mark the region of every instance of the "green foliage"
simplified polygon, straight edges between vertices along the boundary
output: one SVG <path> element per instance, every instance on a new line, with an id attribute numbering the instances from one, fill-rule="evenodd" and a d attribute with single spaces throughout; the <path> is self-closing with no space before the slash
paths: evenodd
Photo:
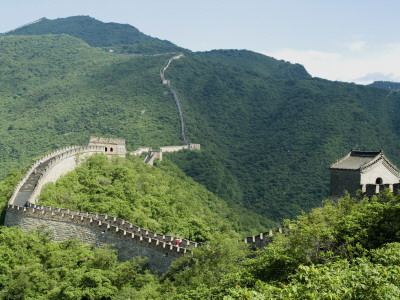
<path id="1" fill-rule="evenodd" d="M 109 47 L 118 45 L 124 53 L 159 53 L 176 51 L 180 48 L 168 41 L 163 41 L 159 39 L 151 37 L 142 33 L 136 28 L 128 24 L 108 23 L 104 23 L 88 16 L 73 16 L 75 17 L 62 18 L 51 20 L 44 18 L 40 21 L 31 25 L 22 27 L 11 32 L 7 35 L 34 35 L 57 34 L 67 34 L 83 40 L 90 45 L 96 47 Z"/>
<path id="2" fill-rule="evenodd" d="M 6 210 L 9 199 L 10 199 L 17 184 L 23 177 L 24 175 L 24 170 L 18 171 L 20 170 L 12 170 L 6 177 L 3 181 L 0 182 L 0 225 L 3 225 L 6 213 Z"/>
<path id="3" fill-rule="evenodd" d="M 206 241 L 217 232 L 229 232 L 233 235 L 233 230 L 247 233 L 253 230 L 261 230 L 265 228 L 254 220 L 249 221 L 247 215 L 228 207 L 226 203 L 211 193 L 188 177 L 174 165 L 166 160 L 154 167 L 149 166 L 143 163 L 140 158 L 131 155 L 128 159 L 116 158 L 109 160 L 105 155 L 93 155 L 85 160 L 83 165 L 59 179 L 55 184 L 49 183 L 43 188 L 39 200 L 40 204 L 106 214 L 121 218 L 144 228 L 160 233 L 180 236 L 197 241 Z M 247 223 L 248 227 L 242 225 Z"/>
<path id="4" fill-rule="evenodd" d="M 320 199 L 327 197 L 329 182 L 329 165 L 355 147 L 372 150 L 381 148 L 397 164 L 399 155 L 399 108 L 400 94 L 394 93 L 387 98 L 387 91 L 345 83 L 328 81 L 303 75 L 287 64 L 246 51 L 222 50 L 203 53 L 192 53 L 174 62 L 166 72 L 166 76 L 179 93 L 186 120 L 187 132 L 190 140 L 202 144 L 202 154 L 219 162 L 215 166 L 223 169 L 215 174 L 230 174 L 237 180 L 227 181 L 226 190 L 238 190 L 235 201 L 254 211 L 259 212 L 275 220 L 292 216 L 320 205 Z M 197 164 L 197 159 L 180 153 L 171 159 L 185 170 L 191 170 L 187 158 Z M 192 176 L 218 194 L 213 178 L 208 179 L 206 170 L 201 174 Z"/>
<path id="5" fill-rule="evenodd" d="M 396 264 L 388 266 L 372 263 L 374 256 L 370 258 L 364 257 L 358 258 L 351 262 L 345 259 L 323 265 L 300 266 L 296 274 L 291 277 L 291 282 L 278 288 L 272 286 L 268 284 L 263 287 L 260 283 L 257 292 L 264 294 L 265 299 L 367 299 L 398 299 L 400 296 L 400 265 Z M 388 247 L 395 248 L 399 251 L 399 244 L 389 244 Z M 385 252 L 385 246 L 380 252 Z"/>
<path id="6" fill-rule="evenodd" d="M 400 89 L 400 83 L 396 82 L 384 81 L 376 81 L 371 84 L 368 85 L 370 86 L 380 88 L 390 91 L 399 91 Z"/>
<path id="7" fill-rule="evenodd" d="M 325 200 L 324 207 L 315 209 L 308 215 L 303 214 L 296 219 L 285 223 L 284 234 L 277 235 L 272 243 L 262 250 L 250 253 L 246 245 L 230 234 L 213 233 L 207 244 L 174 261 L 169 271 L 160 278 L 153 277 L 142 266 L 144 260 L 136 259 L 122 263 L 116 261 L 116 253 L 108 249 L 92 249 L 73 240 L 52 244 L 45 233 L 22 234 L 17 228 L 2 228 L 0 234 L 0 297 L 7 299 L 23 298 L 64 299 L 207 299 L 398 299 L 400 295 L 400 261 L 399 218 L 388 218 L 393 226 L 386 235 L 388 223 L 381 221 L 387 216 L 395 216 L 400 204 L 400 196 L 394 196 L 386 191 L 380 195 L 369 198 L 342 198 L 336 204 Z M 94 156 L 90 163 L 92 171 L 104 170 L 104 164 L 107 160 L 100 156 Z M 108 164 L 108 168 L 113 169 L 113 165 L 120 167 L 124 164 L 118 160 Z M 173 173 L 172 169 L 164 166 L 166 173 Z M 87 179 L 95 185 L 93 180 Z"/>
<path id="8" fill-rule="evenodd" d="M 197 181 L 228 202 L 237 204 L 276 221 L 315 208 L 328 193 L 328 166 L 355 146 L 370 150 L 382 148 L 395 163 L 399 163 L 400 133 L 398 105 L 400 94 L 375 88 L 311 78 L 302 66 L 276 60 L 250 51 L 238 50 L 215 50 L 210 52 L 194 53 L 185 50 L 185 56 L 173 62 L 165 74 L 180 95 L 189 141 L 203 145 L 199 156 L 180 153 L 170 158 Z M 181 51 L 170 43 L 147 37 L 131 26 L 111 23 L 106 24 L 88 17 L 80 16 L 54 20 L 43 20 L 0 37 L 0 125 L 0 145 L 4 150 L 0 155 L 0 176 L 4 177 L 11 168 L 20 168 L 34 157 L 56 148 L 73 144 L 85 144 L 90 135 L 122 137 L 132 149 L 142 146 L 154 147 L 182 143 L 176 107 L 167 87 L 160 83 L 159 70 L 171 54 L 159 55 L 153 54 Z M 118 56 L 105 53 L 104 48 L 123 53 L 141 53 L 145 55 Z M 208 163 L 198 163 L 203 159 L 211 159 Z"/>
<path id="9" fill-rule="evenodd" d="M 3 179 L 11 168 L 20 168 L 30 162 L 33 157 L 37 157 L 51 150 L 65 146 L 87 144 L 90 135 L 122 137 L 126 139 L 128 147 L 172 145 L 182 143 L 180 135 L 179 122 L 173 98 L 167 92 L 166 88 L 160 84 L 159 69 L 171 55 L 150 57 L 131 56 L 127 57 L 115 56 L 89 46 L 80 40 L 66 35 L 49 35 L 45 36 L 0 36 L 0 101 L 1 115 L 0 144 L 3 150 L 0 154 L 0 175 Z"/>
<path id="10" fill-rule="evenodd" d="M 269 77 L 283 79 L 287 80 L 292 79 L 310 79 L 311 77 L 302 65 L 289 63 L 282 60 L 277 63 L 276 59 L 261 54 L 246 50 L 214 50 L 207 52 L 202 52 L 196 53 L 196 56 L 200 57 L 205 60 L 220 64 L 228 65 L 237 69 L 239 68 L 245 70 L 247 74 L 245 75 L 258 75 L 264 77 Z"/>
<path id="11" fill-rule="evenodd" d="M 19 228 L 8 228 L 2 227 L 0 231 L 0 255 L 1 259 L 0 276 L 0 299 L 111 299 L 126 287 L 139 289 L 155 281 L 154 276 L 149 274 L 147 270 L 142 267 L 144 260 L 134 259 L 124 262 L 118 262 L 116 252 L 108 249 L 91 249 L 88 245 L 84 245 L 74 239 L 59 243 L 50 242 L 47 236 L 43 233 L 35 232 L 23 234 Z"/>
<path id="12" fill-rule="evenodd" d="M 226 294 L 226 290 L 240 281 L 240 261 L 244 259 L 249 253 L 245 244 L 237 241 L 237 239 L 222 235 L 214 235 L 212 239 L 204 246 L 193 250 L 192 256 L 187 255 L 182 259 L 175 261 L 171 267 L 169 272 L 162 278 L 164 286 L 172 283 L 175 287 L 175 299 L 207 299 L 221 298 Z"/>

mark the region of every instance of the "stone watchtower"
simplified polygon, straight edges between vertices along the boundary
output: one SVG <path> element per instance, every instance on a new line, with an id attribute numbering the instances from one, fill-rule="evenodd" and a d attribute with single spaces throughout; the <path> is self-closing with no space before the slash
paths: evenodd
<path id="1" fill-rule="evenodd" d="M 89 142 L 88 146 L 98 146 L 103 147 L 104 151 L 104 154 L 108 155 L 117 155 L 121 157 L 126 157 L 125 141 L 124 139 L 116 138 L 93 137 L 92 138 L 91 136 Z"/>
<path id="2" fill-rule="evenodd" d="M 351 196 L 355 196 L 357 189 L 370 196 L 378 193 L 385 188 L 389 188 L 393 192 L 397 192 L 400 187 L 400 173 L 397 167 L 389 161 L 382 151 L 360 151 L 352 150 L 350 153 L 330 166 L 331 175 L 330 184 L 330 198 L 338 198 L 344 196 L 346 190 L 349 192 Z"/>

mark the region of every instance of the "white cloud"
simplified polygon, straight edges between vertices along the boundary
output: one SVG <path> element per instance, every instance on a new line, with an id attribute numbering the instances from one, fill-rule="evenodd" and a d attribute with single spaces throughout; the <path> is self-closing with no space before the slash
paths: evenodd
<path id="1" fill-rule="evenodd" d="M 366 46 L 366 42 L 362 41 L 356 41 L 347 45 L 348 50 L 350 50 L 352 52 L 358 52 L 362 51 L 365 47 Z"/>
<path id="2" fill-rule="evenodd" d="M 356 42 L 347 46 L 349 51 L 335 52 L 326 52 L 314 50 L 306 50 L 284 49 L 273 52 L 260 52 L 266 55 L 292 62 L 302 64 L 312 76 L 333 80 L 352 82 L 365 84 L 380 80 L 400 81 L 400 44 L 387 44 L 375 49 L 366 49 L 366 44 L 363 42 Z M 362 53 L 356 52 L 362 50 Z"/>

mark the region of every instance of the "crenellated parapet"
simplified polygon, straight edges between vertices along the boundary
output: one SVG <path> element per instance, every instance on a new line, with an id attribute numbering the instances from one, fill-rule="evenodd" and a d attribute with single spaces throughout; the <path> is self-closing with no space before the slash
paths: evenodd
<path id="1" fill-rule="evenodd" d="M 253 248 L 257 248 L 257 249 L 265 247 L 269 245 L 277 234 L 282 234 L 284 230 L 280 227 L 276 229 L 268 231 L 268 232 L 258 234 L 258 235 L 247 237 L 244 239 L 244 243 L 251 245 Z"/>
<path id="2" fill-rule="evenodd" d="M 150 268 L 154 271 L 161 272 L 165 272 L 173 260 L 190 251 L 190 248 L 197 248 L 200 244 L 189 240 L 161 234 L 141 228 L 122 219 L 106 215 L 46 206 L 31 205 L 24 207 L 9 204 L 7 208 L 7 213 L 5 223 L 8 226 L 19 226 L 26 230 L 31 230 L 43 227 L 48 229 L 53 240 L 58 241 L 75 238 L 87 243 L 101 247 L 112 243 L 118 251 L 120 260 L 128 260 L 136 256 L 148 257 Z M 175 241 L 179 241 L 178 246 Z"/>
<path id="3" fill-rule="evenodd" d="M 74 238 L 100 247 L 112 244 L 118 251 L 119 258 L 124 261 L 136 256 L 147 257 L 149 261 L 150 269 L 157 272 L 165 272 L 174 259 L 188 252 L 190 247 L 196 248 L 200 244 L 188 240 L 154 232 L 140 227 L 122 219 L 101 214 L 37 205 L 35 204 L 42 188 L 47 182 L 55 182 L 60 177 L 75 169 L 86 157 L 96 153 L 102 153 L 108 155 L 125 156 L 125 143 L 124 139 L 101 138 L 91 137 L 88 146 L 71 146 L 58 149 L 42 157 L 33 163 L 16 187 L 9 201 L 4 225 L 11 226 L 18 226 L 26 230 L 44 227 L 50 231 L 53 240 L 58 241 Z M 149 153 L 152 153 L 151 159 L 162 158 L 162 149 L 148 149 Z"/>
<path id="4" fill-rule="evenodd" d="M 56 157 L 63 153 L 70 151 L 72 151 L 77 148 L 82 147 L 80 146 L 70 146 L 62 148 L 61 148 L 51 152 L 51 153 L 45 155 L 37 160 L 29 167 L 24 176 L 16 186 L 11 197 L 9 201 L 9 203 L 13 203 L 22 186 L 24 185 L 30 176 L 34 171 L 36 169 L 44 162 Z"/>
<path id="5" fill-rule="evenodd" d="M 163 146 L 159 148 L 155 148 L 147 147 L 139 148 L 136 150 L 130 153 L 132 155 L 139 156 L 144 153 L 148 153 L 144 160 L 144 162 L 150 165 L 153 165 L 155 159 L 159 159 L 161 162 L 162 158 L 162 154 L 166 152 L 175 152 L 183 150 L 200 150 L 200 144 L 194 144 L 190 143 L 190 144 L 175 146 Z"/>
<path id="6" fill-rule="evenodd" d="M 14 190 L 13 194 L 9 201 L 9 204 L 24 205 L 25 202 L 34 203 L 39 195 L 43 185 L 49 182 L 55 182 L 60 177 L 75 169 L 81 162 L 84 157 L 97 153 L 103 153 L 104 149 L 99 146 L 72 146 L 59 149 L 38 159 L 27 171 L 23 179 L 19 182 Z"/>

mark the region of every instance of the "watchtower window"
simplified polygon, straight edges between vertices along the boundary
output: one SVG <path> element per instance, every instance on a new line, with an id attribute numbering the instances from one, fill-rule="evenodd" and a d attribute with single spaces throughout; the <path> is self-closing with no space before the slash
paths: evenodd
<path id="1" fill-rule="evenodd" d="M 113 148 L 111 146 L 110 151 L 111 152 L 113 152 Z"/>
<path id="2" fill-rule="evenodd" d="M 382 178 L 378 177 L 376 180 L 376 184 L 377 184 L 381 185 L 383 182 Z"/>
<path id="3" fill-rule="evenodd" d="M 105 151 L 106 153 L 108 149 L 106 148 L 108 147 L 105 147 Z"/>

